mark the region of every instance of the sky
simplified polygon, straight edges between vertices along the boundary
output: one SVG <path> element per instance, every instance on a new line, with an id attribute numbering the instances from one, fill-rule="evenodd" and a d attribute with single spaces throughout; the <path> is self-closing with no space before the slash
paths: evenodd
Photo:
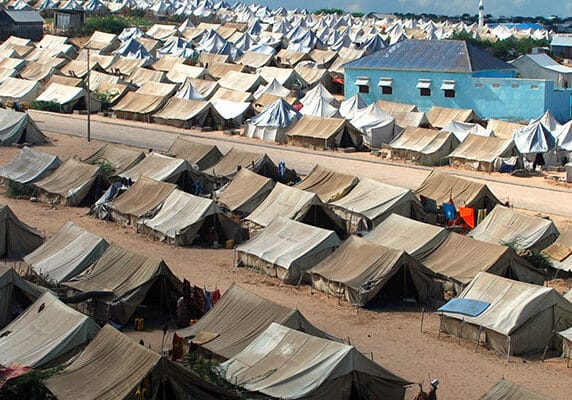
<path id="1" fill-rule="evenodd" d="M 409 12 L 418 14 L 423 13 L 430 13 L 446 15 L 459 15 L 466 13 L 473 15 L 478 14 L 478 0 L 354 0 L 331 0 L 327 1 L 317 0 L 291 0 L 287 1 L 275 0 L 259 0 L 255 3 L 275 8 L 282 6 L 288 9 L 299 8 L 305 8 L 311 11 L 322 8 L 338 8 L 349 11 L 392 13 L 396 12 L 405 13 Z M 572 16 L 572 0 L 551 0 L 547 1 L 535 0 L 484 0 L 485 12 L 496 17 L 503 16 L 545 16 L 556 15 L 563 18 Z"/>

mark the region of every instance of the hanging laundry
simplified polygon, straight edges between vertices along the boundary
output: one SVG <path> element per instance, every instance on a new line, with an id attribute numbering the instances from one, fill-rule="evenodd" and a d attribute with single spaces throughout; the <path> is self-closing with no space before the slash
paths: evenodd
<path id="1" fill-rule="evenodd" d="M 462 220 L 471 228 L 475 228 L 476 224 L 475 223 L 475 211 L 473 208 L 465 207 L 459 207 L 459 214 Z"/>

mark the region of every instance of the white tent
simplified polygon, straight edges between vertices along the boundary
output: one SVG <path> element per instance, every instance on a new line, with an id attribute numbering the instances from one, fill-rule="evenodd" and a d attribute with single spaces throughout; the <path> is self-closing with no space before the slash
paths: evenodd
<path id="1" fill-rule="evenodd" d="M 247 120 L 246 126 L 242 134 L 243 136 L 282 143 L 286 142 L 287 137 L 285 130 L 291 125 L 297 121 L 301 116 L 298 112 L 283 99 L 278 99 L 264 108 L 261 113 Z"/>
<path id="2" fill-rule="evenodd" d="M 362 132 L 364 140 L 364 144 L 372 148 L 379 148 L 383 145 L 391 142 L 395 136 L 395 119 L 390 115 L 381 109 L 376 103 L 372 103 L 371 105 L 354 112 L 353 116 L 350 121 L 352 125 Z"/>

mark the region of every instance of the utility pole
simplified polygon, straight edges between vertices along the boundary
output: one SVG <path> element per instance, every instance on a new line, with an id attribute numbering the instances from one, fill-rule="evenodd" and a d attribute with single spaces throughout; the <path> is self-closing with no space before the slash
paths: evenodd
<path id="1" fill-rule="evenodd" d="M 91 102 L 90 79 L 90 49 L 91 48 L 87 47 L 87 101 L 87 141 L 90 142 L 91 140 L 91 117 L 90 119 L 91 111 Z"/>

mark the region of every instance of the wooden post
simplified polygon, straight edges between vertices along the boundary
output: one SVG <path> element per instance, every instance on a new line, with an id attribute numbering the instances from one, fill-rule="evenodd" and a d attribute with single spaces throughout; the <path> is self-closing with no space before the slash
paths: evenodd
<path id="1" fill-rule="evenodd" d="M 424 317 L 425 313 L 425 309 L 426 308 L 422 307 L 421 319 L 420 328 L 420 333 L 423 333 Z"/>

